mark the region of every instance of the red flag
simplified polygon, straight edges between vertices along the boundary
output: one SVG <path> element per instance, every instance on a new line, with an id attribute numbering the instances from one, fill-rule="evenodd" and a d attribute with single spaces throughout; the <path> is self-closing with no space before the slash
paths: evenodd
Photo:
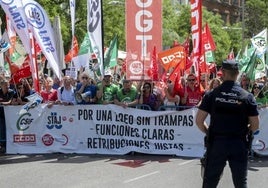
<path id="1" fill-rule="evenodd" d="M 176 79 L 179 75 L 179 77 L 180 79 L 181 71 L 185 70 L 179 65 L 184 62 L 182 62 L 183 61 L 185 60 L 181 60 L 174 69 L 171 73 L 169 77 L 169 80 L 173 81 L 174 84 Z"/>
<path id="2" fill-rule="evenodd" d="M 199 78 L 199 63 L 201 55 L 202 45 L 202 4 L 202 0 L 191 0 L 191 25 L 192 37 L 193 49 L 192 54 L 193 52 L 193 58 L 192 58 L 195 71 L 195 75 Z"/>
<path id="3" fill-rule="evenodd" d="M 207 23 L 206 24 L 202 32 L 202 49 L 201 54 L 205 54 L 203 53 L 209 51 L 214 51 L 216 50 L 216 46 L 213 38 L 209 27 Z"/>
<path id="4" fill-rule="evenodd" d="M 185 48 L 182 46 L 178 46 L 158 53 L 158 57 L 160 61 L 163 68 L 167 71 L 169 71 L 170 68 L 172 68 L 176 67 L 177 64 L 180 64 L 182 70 L 183 69 L 185 68 L 185 61 L 186 57 Z M 181 61 L 182 60 L 184 61 Z"/>
<path id="5" fill-rule="evenodd" d="M 75 36 L 73 38 L 73 42 L 72 49 L 70 49 L 68 53 L 65 57 L 65 63 L 68 63 L 72 61 L 72 58 L 77 56 L 79 52 L 78 42 Z"/>
<path id="6" fill-rule="evenodd" d="M 25 67 L 23 67 L 17 71 L 15 72 L 17 73 L 13 74 L 11 79 L 10 82 L 14 84 L 18 84 L 19 83 L 21 79 L 31 77 L 30 65 L 29 67 L 29 65 Z"/>
<path id="7" fill-rule="evenodd" d="M 156 52 L 156 46 L 154 46 L 152 54 L 152 70 L 151 68 L 152 72 L 152 79 L 153 81 L 157 81 L 159 80 L 158 75 L 159 74 L 158 71 L 157 55 Z"/>
<path id="8" fill-rule="evenodd" d="M 190 40 L 189 36 L 188 36 L 182 45 L 183 46 L 185 50 L 186 56 L 190 55 Z"/>

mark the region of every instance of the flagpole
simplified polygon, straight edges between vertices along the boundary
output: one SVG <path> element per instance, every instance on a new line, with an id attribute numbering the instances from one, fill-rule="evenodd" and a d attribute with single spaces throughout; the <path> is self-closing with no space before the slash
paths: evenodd
<path id="1" fill-rule="evenodd" d="M 245 16 L 244 18 L 245 14 L 245 0 L 242 0 L 242 50 L 244 50 L 244 41 L 245 35 L 244 37 L 245 33 L 244 34 L 245 27 Z"/>
<path id="2" fill-rule="evenodd" d="M 0 53 L 0 67 L 3 67 L 4 69 L 4 58 L 3 53 Z M 2 23 L 2 19 L 0 17 L 0 39 L 2 39 L 2 31 L 1 27 Z"/>
<path id="3" fill-rule="evenodd" d="M 101 24 L 102 38 L 102 49 L 100 49 L 102 53 L 101 52 L 102 56 L 101 54 L 102 62 L 103 66 L 102 67 L 103 70 L 101 70 L 101 74 L 104 78 L 104 31 L 103 16 L 103 3 L 104 2 L 100 1 L 101 5 Z"/>

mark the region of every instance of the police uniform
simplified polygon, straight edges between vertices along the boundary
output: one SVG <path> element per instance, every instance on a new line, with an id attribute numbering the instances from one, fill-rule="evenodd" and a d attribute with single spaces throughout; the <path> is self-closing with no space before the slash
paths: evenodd
<path id="1" fill-rule="evenodd" d="M 204 175 L 203 186 L 204 188 L 213 187 L 217 187 L 219 180 L 227 161 L 228 161 L 232 174 L 233 182 L 236 188 L 242 188 L 247 187 L 247 174 L 248 146 L 247 135 L 249 131 L 248 126 L 248 116 L 258 116 L 257 105 L 253 95 L 240 87 L 240 85 L 234 81 L 226 80 L 220 86 L 205 94 L 199 107 L 199 109 L 204 111 L 210 114 L 210 125 L 208 131 L 208 138 L 207 155 Z M 228 70 L 234 70 L 238 71 L 238 64 L 233 61 L 224 61 L 222 64 L 222 68 Z"/>

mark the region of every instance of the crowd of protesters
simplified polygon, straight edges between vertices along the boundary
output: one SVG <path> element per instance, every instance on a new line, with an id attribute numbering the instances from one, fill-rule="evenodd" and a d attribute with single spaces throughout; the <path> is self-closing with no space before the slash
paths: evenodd
<path id="1" fill-rule="evenodd" d="M 40 86 L 40 91 L 39 93 L 43 100 L 42 102 L 47 104 L 50 108 L 54 105 L 74 105 L 107 104 L 115 104 L 124 107 L 136 107 L 145 106 L 150 110 L 154 111 L 159 110 L 161 106 L 167 106 L 166 110 L 170 110 L 172 106 L 178 106 L 187 108 L 197 106 L 200 102 L 205 92 L 211 90 L 220 85 L 222 81 L 220 75 L 214 76 L 203 74 L 198 78 L 195 74 L 191 73 L 180 78 L 177 84 L 167 78 L 159 84 L 159 82 L 149 81 L 132 81 L 127 79 L 115 80 L 111 70 L 106 70 L 102 79 L 99 81 L 94 80 L 87 71 L 81 72 L 76 80 L 69 76 L 63 76 L 61 82 L 57 77 L 53 78 L 47 75 L 40 76 L 39 82 Z M 36 92 L 33 87 L 33 82 L 31 78 L 22 78 L 18 84 L 12 84 L 10 79 L 1 74 L 0 81 L 0 105 L 23 105 L 30 101 L 26 98 Z M 258 73 L 254 81 L 250 81 L 246 74 L 241 74 L 238 81 L 243 88 L 253 93 L 260 107 L 264 107 L 268 105 L 268 90 L 266 74 Z"/>
<path id="2" fill-rule="evenodd" d="M 177 84 L 167 78 L 159 84 L 161 82 L 145 81 L 132 81 L 123 78 L 120 80 L 114 78 L 111 70 L 106 70 L 102 79 L 97 81 L 86 71 L 80 73 L 77 80 L 67 75 L 61 80 L 45 75 L 40 76 L 39 82 L 40 86 L 40 91 L 39 93 L 42 98 L 42 103 L 46 103 L 49 108 L 55 105 L 72 105 L 113 104 L 121 106 L 124 108 L 129 107 L 155 111 L 160 110 L 182 110 L 196 106 L 200 103 L 205 92 L 211 90 L 220 85 L 222 81 L 220 75 L 214 76 L 203 74 L 199 77 L 192 73 L 182 76 L 178 80 Z M 29 101 L 27 97 L 35 93 L 33 86 L 33 82 L 31 78 L 22 78 L 18 84 L 12 84 L 12 80 L 4 75 L 0 75 L 0 80 L 0 129 L 0 141 L 5 139 L 5 126 L 1 126 L 5 124 L 4 110 L 3 106 L 8 105 L 26 105 Z M 253 82 L 245 74 L 241 74 L 238 81 L 243 88 L 253 93 L 260 108 L 268 106 L 268 93 L 267 76 L 263 73 L 258 73 Z"/>

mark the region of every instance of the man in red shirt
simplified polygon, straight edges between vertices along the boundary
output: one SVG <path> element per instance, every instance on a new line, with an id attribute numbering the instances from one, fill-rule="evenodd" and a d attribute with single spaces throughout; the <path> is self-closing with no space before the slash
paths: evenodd
<path id="1" fill-rule="evenodd" d="M 188 75 L 186 81 L 186 88 L 185 86 L 184 91 L 181 97 L 181 104 L 188 107 L 188 106 L 192 107 L 198 105 L 198 104 L 201 100 L 204 93 L 204 90 L 201 89 L 199 83 L 198 85 L 197 79 L 195 75 L 191 73 L 191 74 Z"/>

